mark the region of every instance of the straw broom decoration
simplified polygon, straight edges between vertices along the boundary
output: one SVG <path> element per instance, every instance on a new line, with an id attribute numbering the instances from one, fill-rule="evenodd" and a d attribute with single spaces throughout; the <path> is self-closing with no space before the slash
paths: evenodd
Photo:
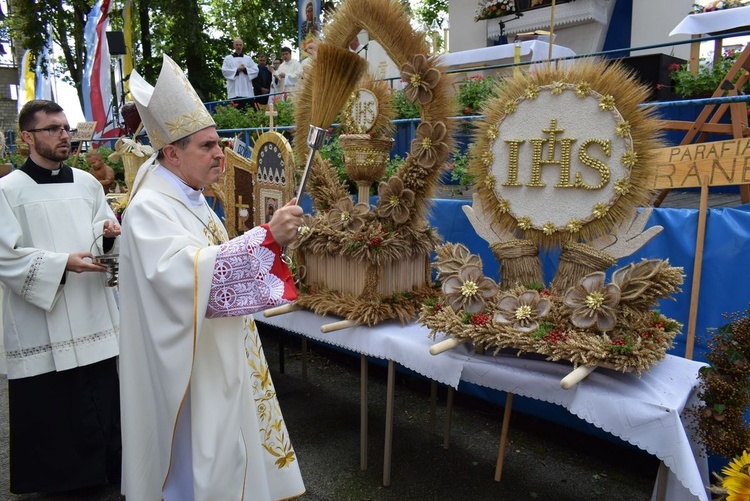
<path id="1" fill-rule="evenodd" d="M 302 198 L 309 173 L 315 153 L 323 146 L 327 129 L 331 126 L 338 113 L 345 105 L 366 67 L 366 61 L 353 52 L 330 44 L 320 43 L 313 68 L 311 115 L 307 141 L 310 150 L 297 193 L 297 203 Z"/>
<path id="2" fill-rule="evenodd" d="M 322 42 L 319 47 L 313 66 L 312 83 L 311 118 L 306 143 L 310 149 L 296 195 L 296 202 L 298 206 L 304 194 L 305 188 L 316 152 L 323 146 L 327 130 L 346 103 L 366 68 L 367 62 L 355 53 L 343 48 Z M 283 249 L 282 258 L 288 265 L 292 262 Z"/>

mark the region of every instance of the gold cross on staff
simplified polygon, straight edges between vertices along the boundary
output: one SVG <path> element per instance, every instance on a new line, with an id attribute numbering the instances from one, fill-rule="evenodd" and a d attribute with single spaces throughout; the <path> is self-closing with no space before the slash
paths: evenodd
<path id="1" fill-rule="evenodd" d="M 275 109 L 272 102 L 269 102 L 268 109 L 269 110 L 265 112 L 265 115 L 269 117 L 269 131 L 274 131 L 274 117 L 278 115 L 278 113 Z"/>

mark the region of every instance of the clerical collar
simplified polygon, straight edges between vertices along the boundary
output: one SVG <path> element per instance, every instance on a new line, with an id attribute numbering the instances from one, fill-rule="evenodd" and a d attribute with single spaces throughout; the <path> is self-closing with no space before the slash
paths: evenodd
<path id="1" fill-rule="evenodd" d="M 169 182 L 182 196 L 183 200 L 187 205 L 195 207 L 205 205 L 205 199 L 203 195 L 203 190 L 196 190 L 187 185 L 184 181 L 171 171 L 160 164 L 153 173 L 158 175 Z"/>
<path id="2" fill-rule="evenodd" d="M 71 183 L 74 181 L 72 168 L 62 163 L 60 164 L 60 169 L 52 170 L 37 165 L 29 156 L 25 162 L 19 169 L 26 174 L 38 184 L 67 183 Z"/>
<path id="3" fill-rule="evenodd" d="M 240 58 L 244 56 L 241 54 L 237 54 L 236 52 L 231 55 L 236 58 Z"/>

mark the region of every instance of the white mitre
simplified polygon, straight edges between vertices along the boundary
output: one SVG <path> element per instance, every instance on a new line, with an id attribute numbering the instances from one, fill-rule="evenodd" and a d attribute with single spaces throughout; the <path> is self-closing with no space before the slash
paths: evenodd
<path id="1" fill-rule="evenodd" d="M 164 54 L 162 68 L 155 86 L 148 84 L 135 70 L 130 73 L 130 90 L 152 146 L 155 150 L 205 128 L 216 125 L 213 119 L 179 66 L 168 56 Z"/>
<path id="2" fill-rule="evenodd" d="M 156 152 L 145 162 L 141 165 L 128 195 L 132 198 L 147 175 L 158 165 L 156 158 L 159 150 L 164 146 L 215 124 L 210 114 L 203 104 L 182 70 L 170 57 L 164 54 L 162 68 L 155 87 L 149 84 L 134 70 L 130 73 L 130 90 L 152 146 Z"/>

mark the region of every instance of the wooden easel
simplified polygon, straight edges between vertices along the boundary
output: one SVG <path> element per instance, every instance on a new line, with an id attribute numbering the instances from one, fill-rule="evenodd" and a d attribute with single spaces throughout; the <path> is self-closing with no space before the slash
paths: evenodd
<path id="1" fill-rule="evenodd" d="M 743 102 L 706 105 L 698 117 L 694 122 L 674 120 L 667 120 L 663 122 L 665 130 L 683 130 L 687 132 L 682 140 L 680 146 L 705 142 L 708 135 L 712 133 L 725 134 L 735 139 L 750 136 L 750 129 L 748 129 L 747 104 Z M 740 90 L 750 77 L 750 44 L 748 44 L 737 59 L 711 97 L 724 97 L 725 91 L 727 96 L 737 96 Z M 750 202 L 750 185 L 744 184 L 740 186 L 741 202 L 746 203 Z M 654 202 L 654 206 L 658 207 L 669 193 L 669 189 L 664 189 Z M 729 110 L 732 123 L 726 124 L 718 123 Z M 736 83 L 732 83 L 740 72 L 742 72 Z M 717 43 L 717 50 L 721 51 L 721 45 Z"/>

